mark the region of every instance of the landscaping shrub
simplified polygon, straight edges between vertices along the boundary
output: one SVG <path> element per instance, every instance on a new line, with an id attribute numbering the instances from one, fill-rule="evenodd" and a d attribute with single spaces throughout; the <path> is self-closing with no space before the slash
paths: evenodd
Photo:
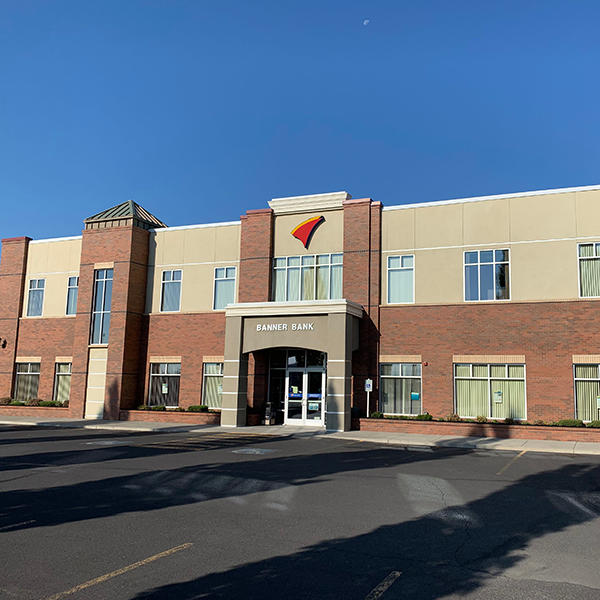
<path id="1" fill-rule="evenodd" d="M 38 402 L 37 406 L 44 407 L 62 407 L 63 403 L 59 401 L 49 400 L 43 401 L 45 400 L 38 400 Z"/>
<path id="2" fill-rule="evenodd" d="M 161 405 L 159 406 L 153 406 L 149 407 L 149 410 L 158 411 L 166 411 L 166 407 Z"/>
<path id="3" fill-rule="evenodd" d="M 37 398 L 33 398 L 25 401 L 25 405 L 27 406 L 31 406 L 35 407 L 40 406 L 40 404 L 41 400 Z"/>
<path id="4" fill-rule="evenodd" d="M 513 425 L 515 424 L 515 420 L 512 418 L 508 417 L 503 420 L 504 424 L 509 425 Z"/>
<path id="5" fill-rule="evenodd" d="M 208 412 L 208 410 L 209 410 L 207 405 L 190 405 L 187 410 L 190 412 Z"/>
<path id="6" fill-rule="evenodd" d="M 594 420 L 589 423 L 588 424 L 587 426 L 591 428 L 600 428 L 600 420 Z"/>
<path id="7" fill-rule="evenodd" d="M 380 419 L 384 416 L 382 412 L 376 411 L 375 411 L 371 413 L 370 418 L 376 419 Z"/>
<path id="8" fill-rule="evenodd" d="M 3 397 L 5 398 L 0 398 L 0 405 L 8 405 L 12 402 L 12 398 L 8 397 Z"/>
<path id="9" fill-rule="evenodd" d="M 11 400 L 9 403 L 10 406 L 25 406 L 25 402 L 16 400 Z"/>
<path id="10" fill-rule="evenodd" d="M 141 405 L 137 407 L 137 410 L 149 410 L 149 407 L 146 405 Z"/>
<path id="11" fill-rule="evenodd" d="M 429 421 L 433 420 L 433 416 L 428 413 L 422 413 L 424 414 L 420 414 L 413 418 L 416 420 L 425 421 Z"/>
<path id="12" fill-rule="evenodd" d="M 445 420 L 448 422 L 459 422 L 462 420 L 461 419 L 458 414 L 454 413 L 451 413 L 445 417 Z"/>
<path id="13" fill-rule="evenodd" d="M 544 420 L 538 419 L 533 422 L 534 425 L 543 426 L 547 424 L 543 421 Z"/>
<path id="14" fill-rule="evenodd" d="M 476 421 L 479 423 L 487 423 L 488 421 L 487 417 L 483 416 L 484 415 L 480 415 L 476 417 Z"/>
<path id="15" fill-rule="evenodd" d="M 583 427 L 585 426 L 582 420 L 576 419 L 563 419 L 558 421 L 557 425 L 561 427 Z"/>

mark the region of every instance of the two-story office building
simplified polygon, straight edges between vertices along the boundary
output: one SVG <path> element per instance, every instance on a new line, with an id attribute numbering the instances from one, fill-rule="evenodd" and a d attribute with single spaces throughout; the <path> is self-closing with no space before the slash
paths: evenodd
<path id="1" fill-rule="evenodd" d="M 0 396 L 35 405 L 38 399 L 68 403 L 67 417 L 118 419 L 121 411 L 142 405 L 163 405 L 172 410 L 201 404 L 220 411 L 222 426 L 245 426 L 249 412 L 271 422 L 349 429 L 351 412 L 366 413 L 365 380 L 373 380 L 369 409 L 396 415 L 433 414 L 520 420 L 597 419 L 600 405 L 600 337 L 598 333 L 600 298 L 600 185 L 386 207 L 370 199 L 352 199 L 346 192 L 275 199 L 265 209 L 249 210 L 236 222 L 169 227 L 131 200 L 86 219 L 81 236 L 40 240 L 24 237 L 3 239 L 0 269 Z"/>

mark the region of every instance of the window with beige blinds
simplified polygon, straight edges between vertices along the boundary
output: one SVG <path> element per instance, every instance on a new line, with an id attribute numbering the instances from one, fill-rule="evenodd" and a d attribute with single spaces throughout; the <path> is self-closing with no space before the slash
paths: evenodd
<path id="1" fill-rule="evenodd" d="M 479 416 L 494 419 L 504 419 L 509 418 L 520 420 L 526 419 L 525 377 L 525 366 L 521 364 L 454 364 L 455 397 L 455 410 L 458 415 L 465 418 L 475 418 Z"/>
<path id="2" fill-rule="evenodd" d="M 579 278 L 580 286 L 580 297 L 600 297 L 600 243 L 586 243 L 578 245 Z"/>
<path id="3" fill-rule="evenodd" d="M 69 401 L 70 394 L 72 363 L 56 363 L 55 368 L 54 395 L 53 400 L 64 403 Z"/>
<path id="4" fill-rule="evenodd" d="M 202 403 L 210 408 L 221 408 L 222 400 L 223 374 L 223 363 L 203 363 L 203 380 L 202 385 L 203 389 L 202 394 Z"/>
<path id="5" fill-rule="evenodd" d="M 600 417 L 600 411 L 598 407 L 598 402 L 600 398 L 600 364 L 574 364 L 574 371 L 575 395 L 575 418 L 587 421 L 598 420 Z"/>

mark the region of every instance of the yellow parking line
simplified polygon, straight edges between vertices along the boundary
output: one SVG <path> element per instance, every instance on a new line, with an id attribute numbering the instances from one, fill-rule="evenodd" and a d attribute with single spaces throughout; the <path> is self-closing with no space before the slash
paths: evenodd
<path id="1" fill-rule="evenodd" d="M 519 454 L 515 456 L 501 469 L 496 473 L 496 475 L 500 475 L 507 469 L 519 458 L 524 455 L 527 451 L 528 450 L 524 450 L 519 453 Z"/>
<path id="2" fill-rule="evenodd" d="M 72 594 L 104 582 L 137 568 L 164 557 L 168 556 L 192 546 L 192 543 L 185 543 L 178 546 L 149 557 L 127 566 L 83 583 L 63 592 L 58 593 L 47 598 L 46 600 L 58 600 Z"/>

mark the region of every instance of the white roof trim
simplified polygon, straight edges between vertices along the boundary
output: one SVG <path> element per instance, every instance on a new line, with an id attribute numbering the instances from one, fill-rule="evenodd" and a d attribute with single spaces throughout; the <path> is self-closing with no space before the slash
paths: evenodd
<path id="1" fill-rule="evenodd" d="M 227 304 L 225 311 L 227 316 L 244 316 L 259 317 L 278 316 L 313 315 L 333 313 L 348 313 L 354 316 L 362 317 L 363 311 L 363 307 L 359 304 L 355 302 L 343 299 L 327 300 L 284 302 L 254 302 Z"/>
<path id="2" fill-rule="evenodd" d="M 61 237 L 56 238 L 38 239 L 32 240 L 28 243 L 33 244 L 40 243 L 55 242 L 75 240 L 82 239 L 81 235 L 77 236 Z"/>
<path id="3" fill-rule="evenodd" d="M 398 210 L 454 204 L 491 200 L 543 195 L 557 194 L 586 191 L 600 190 L 600 185 L 585 186 L 561 188 L 523 192 L 505 194 L 482 196 L 458 199 L 454 199 L 438 201 L 425 202 L 410 204 L 406 204 L 394 206 L 387 206 L 383 208 L 384 211 L 391 210 Z"/>
<path id="4" fill-rule="evenodd" d="M 311 211 L 340 209 L 344 200 L 352 198 L 345 190 L 338 192 L 279 198 L 275 198 L 268 202 L 269 206 L 273 210 L 275 214 L 287 214 Z"/>
<path id="5" fill-rule="evenodd" d="M 148 230 L 152 232 L 174 231 L 178 230 L 195 229 L 215 227 L 229 226 L 240 225 L 242 221 L 232 221 L 230 222 L 223 222 L 204 224 L 199 224 L 178 226 L 158 228 L 152 228 Z"/>

